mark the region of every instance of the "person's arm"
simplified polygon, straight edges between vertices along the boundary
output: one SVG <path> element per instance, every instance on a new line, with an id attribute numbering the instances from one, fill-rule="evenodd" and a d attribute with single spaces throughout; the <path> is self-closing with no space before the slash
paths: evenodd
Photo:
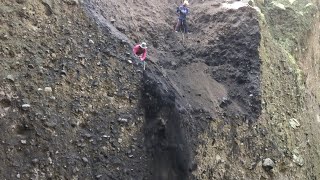
<path id="1" fill-rule="evenodd" d="M 178 15 L 180 12 L 180 7 L 177 7 L 176 12 Z"/>
<path id="2" fill-rule="evenodd" d="M 139 48 L 139 45 L 135 45 L 137 46 L 134 46 L 133 50 L 134 54 L 136 54 Z"/>
<path id="3" fill-rule="evenodd" d="M 142 62 L 143 61 L 146 59 L 147 52 L 147 50 L 146 48 L 143 54 L 142 54 L 140 58 Z"/>

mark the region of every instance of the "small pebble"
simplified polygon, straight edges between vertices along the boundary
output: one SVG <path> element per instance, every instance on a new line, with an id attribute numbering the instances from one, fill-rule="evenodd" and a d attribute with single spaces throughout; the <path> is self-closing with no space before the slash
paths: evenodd
<path id="1" fill-rule="evenodd" d="M 94 41 L 90 39 L 89 42 L 90 44 L 94 44 Z"/>
<path id="2" fill-rule="evenodd" d="M 87 163 L 89 162 L 87 158 L 85 157 L 83 157 L 82 160 Z"/>
<path id="3" fill-rule="evenodd" d="M 47 92 L 52 92 L 52 88 L 50 87 L 45 87 L 44 91 Z"/>
<path id="4" fill-rule="evenodd" d="M 23 104 L 22 107 L 23 110 L 27 110 L 32 106 L 29 104 Z"/>

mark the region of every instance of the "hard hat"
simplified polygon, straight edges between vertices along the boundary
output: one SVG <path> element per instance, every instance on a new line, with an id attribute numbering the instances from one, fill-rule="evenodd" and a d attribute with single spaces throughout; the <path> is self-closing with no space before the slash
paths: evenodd
<path id="1" fill-rule="evenodd" d="M 189 2 L 186 0 L 182 3 L 185 5 L 189 5 Z"/>
<path id="2" fill-rule="evenodd" d="M 140 45 L 141 48 L 146 49 L 147 47 L 146 43 L 144 42 L 143 41 Z"/>

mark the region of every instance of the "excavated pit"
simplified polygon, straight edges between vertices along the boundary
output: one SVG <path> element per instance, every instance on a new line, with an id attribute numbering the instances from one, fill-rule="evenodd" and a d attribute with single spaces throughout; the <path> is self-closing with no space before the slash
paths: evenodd
<path id="1" fill-rule="evenodd" d="M 39 1 L 23 0 L 2 0 L 0 8 L 0 58 L 0 83 L 0 143 L 0 179 L 84 179 L 129 180 L 246 179 L 280 179 L 306 177 L 317 177 L 313 167 L 318 168 L 312 159 L 319 157 L 315 148 L 317 134 L 304 128 L 315 125 L 303 123 L 309 116 L 297 117 L 301 103 L 298 76 L 293 71 L 295 66 L 284 63 L 287 55 L 271 37 L 266 27 L 267 23 L 256 9 L 241 1 L 208 0 L 191 0 L 189 22 L 191 34 L 175 33 L 172 28 L 176 22 L 175 8 L 181 1 L 131 0 L 43 0 Z M 148 42 L 148 56 L 146 70 L 135 63 L 136 59 L 132 54 L 132 46 L 142 41 Z M 314 39 L 308 50 L 306 69 L 313 63 L 313 58 L 318 56 L 316 43 Z M 287 120 L 296 117 L 301 123 L 300 129 L 291 130 Z M 270 158 L 276 164 L 273 169 L 261 167 L 264 158 Z M 310 78 L 308 84 L 316 89 Z M 318 73 L 315 67 L 310 75 Z M 314 37 L 319 34 L 314 27 Z M 305 167 L 300 157 L 305 157 Z M 313 136 L 313 143 L 306 134 Z M 264 5 L 273 5 L 266 1 Z M 299 97 L 293 94 L 299 91 Z M 314 148 L 308 151 L 309 146 Z"/>
<path id="2" fill-rule="evenodd" d="M 129 40 L 127 43 L 132 45 L 137 42 L 130 41 L 128 37 L 132 37 L 137 41 L 145 40 L 149 45 L 149 58 L 152 62 L 147 62 L 147 70 L 143 72 L 143 84 L 141 105 L 144 110 L 144 129 L 145 143 L 148 154 L 151 171 L 150 179 L 192 179 L 196 178 L 192 173 L 196 170 L 199 162 L 195 156 L 206 156 L 197 152 L 198 147 L 207 144 L 199 135 L 208 133 L 213 140 L 212 144 L 220 143 L 223 138 L 227 154 L 231 160 L 236 160 L 241 152 L 238 141 L 238 127 L 247 124 L 253 132 L 252 124 L 256 122 L 261 113 L 260 76 L 260 61 L 258 49 L 260 41 L 259 24 L 256 11 L 248 7 L 243 7 L 235 10 L 221 9 L 217 5 L 213 6 L 213 13 L 208 14 L 201 12 L 209 5 L 194 1 L 194 7 L 199 8 L 193 15 L 192 34 L 181 40 L 181 34 L 175 34 L 170 27 L 170 23 L 162 27 L 154 23 L 145 26 L 140 35 L 139 31 L 131 31 L 133 25 L 145 24 L 149 16 L 144 19 L 133 16 L 130 20 L 130 25 L 125 23 L 128 16 L 122 12 L 121 8 L 114 9 L 118 17 L 113 25 L 109 22 L 108 17 L 117 17 L 107 12 L 100 13 L 103 8 L 96 6 L 99 2 L 91 1 L 91 14 L 101 23 L 107 26 L 107 30 L 116 37 L 123 40 Z M 254 155 L 252 145 L 253 139 L 249 133 L 240 138 L 248 139 L 247 150 Z M 214 130 L 210 128 L 210 123 L 218 123 L 218 129 Z M 224 132 L 223 128 L 231 126 L 228 133 Z M 159 23 L 166 21 L 166 17 L 163 19 L 159 19 Z M 117 2 L 110 2 L 117 6 Z M 134 6 L 129 3 L 125 6 Z M 129 14 L 135 13 L 129 10 Z"/>

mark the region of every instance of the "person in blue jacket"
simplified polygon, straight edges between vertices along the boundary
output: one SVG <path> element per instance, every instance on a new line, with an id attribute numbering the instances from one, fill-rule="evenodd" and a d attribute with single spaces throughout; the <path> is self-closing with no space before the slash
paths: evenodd
<path id="1" fill-rule="evenodd" d="M 181 27 L 182 27 L 184 31 L 184 33 L 188 33 L 188 29 L 186 21 L 187 15 L 189 14 L 189 10 L 187 6 L 189 5 L 188 1 L 184 1 L 183 4 L 178 7 L 176 11 L 179 16 L 177 26 L 176 24 L 175 31 L 178 32 L 180 28 Z"/>

